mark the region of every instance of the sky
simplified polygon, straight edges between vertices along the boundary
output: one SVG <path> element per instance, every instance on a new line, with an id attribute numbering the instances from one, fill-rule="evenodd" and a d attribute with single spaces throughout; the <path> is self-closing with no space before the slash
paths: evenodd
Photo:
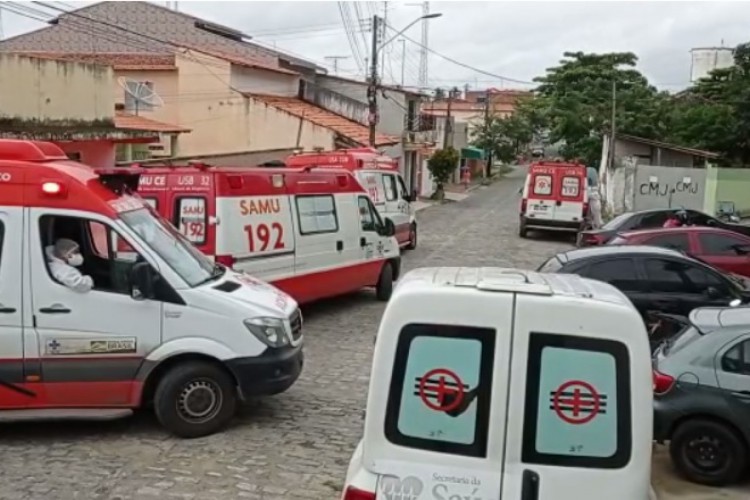
<path id="1" fill-rule="evenodd" d="M 429 20 L 429 46 L 428 69 L 430 87 L 469 86 L 473 88 L 530 88 L 530 81 L 558 63 L 565 51 L 597 52 L 628 51 L 638 54 L 640 70 L 660 89 L 675 91 L 690 85 L 691 48 L 724 45 L 730 47 L 750 40 L 750 2 L 611 2 L 607 1 L 587 2 L 452 2 L 432 1 L 429 11 L 443 16 Z M 345 57 L 336 61 L 338 75 L 363 77 L 364 58 L 368 55 L 371 35 L 367 30 L 373 14 L 384 15 L 384 2 L 279 2 L 205 2 L 179 1 L 179 10 L 244 32 L 263 45 L 283 50 L 325 66 L 331 72 L 335 71 L 332 56 Z M 421 48 L 410 40 L 421 41 L 423 21 L 419 21 L 403 34 L 412 40 L 395 39 L 384 47 L 385 61 L 383 78 L 386 83 L 402 83 L 410 87 L 417 84 Z M 387 40 L 422 14 L 421 3 L 387 2 Z M 42 22 L 2 11 L 3 36 L 8 37 L 42 27 Z M 342 20 L 342 9 L 344 17 L 351 20 L 358 51 L 353 50 Z M 94 2 L 47 2 L 61 8 L 78 7 Z M 444 59 L 441 55 L 473 68 L 467 68 Z"/>

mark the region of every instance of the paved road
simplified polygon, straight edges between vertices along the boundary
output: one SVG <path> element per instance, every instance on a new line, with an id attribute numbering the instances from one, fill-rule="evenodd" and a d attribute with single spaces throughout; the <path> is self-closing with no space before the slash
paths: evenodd
<path id="1" fill-rule="evenodd" d="M 360 436 L 374 336 L 383 305 L 375 301 L 371 292 L 322 303 L 306 310 L 306 369 L 300 381 L 286 393 L 263 401 L 245 410 L 226 433 L 187 442 L 166 436 L 147 413 L 126 421 L 102 424 L 56 424 L 4 426 L 0 440 L 0 499 L 203 499 L 207 498 L 304 499 L 330 499 L 338 496 L 350 455 Z M 533 267 L 549 254 L 571 244 L 562 237 L 552 241 L 518 239 L 515 214 L 520 176 L 519 172 L 508 179 L 478 191 L 460 204 L 433 207 L 420 214 L 420 248 L 405 255 L 405 268 L 442 265 L 507 265 Z M 674 480 L 662 460 L 656 468 L 660 473 L 655 482 L 668 494 L 664 499 L 748 499 L 750 492 L 710 494 Z M 692 489 L 692 496 L 681 495 Z"/>

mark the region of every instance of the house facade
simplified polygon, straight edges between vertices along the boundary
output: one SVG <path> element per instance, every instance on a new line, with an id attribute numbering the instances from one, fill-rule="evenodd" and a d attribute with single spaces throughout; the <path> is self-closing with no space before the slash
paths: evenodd
<path id="1" fill-rule="evenodd" d="M 116 113 L 113 104 L 115 93 L 114 72 L 111 66 L 65 60 L 58 60 L 47 57 L 39 58 L 13 54 L 0 53 L 0 137 L 41 140 L 55 142 L 73 159 L 101 168 L 113 167 L 115 163 L 117 149 L 121 147 L 146 146 L 160 141 L 160 131 L 171 130 L 176 136 L 186 131 L 170 124 L 144 118 L 135 119 L 123 113 Z"/>

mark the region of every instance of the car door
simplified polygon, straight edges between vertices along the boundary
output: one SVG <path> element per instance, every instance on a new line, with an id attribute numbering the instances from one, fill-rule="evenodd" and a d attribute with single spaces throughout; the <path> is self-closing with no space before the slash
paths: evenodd
<path id="1" fill-rule="evenodd" d="M 374 285 L 377 281 L 381 270 L 384 252 L 384 248 L 382 238 L 377 232 L 378 228 L 383 226 L 377 210 L 373 204 L 367 196 L 359 196 L 357 201 L 360 219 L 360 258 L 363 263 L 360 273 L 361 282 L 361 286 Z"/>
<path id="2" fill-rule="evenodd" d="M 725 233 L 705 231 L 698 234 L 697 237 L 699 249 L 697 255 L 703 260 L 718 268 L 728 272 L 750 277 L 750 240 L 741 236 Z"/>
<path id="3" fill-rule="evenodd" d="M 725 391 L 731 408 L 736 412 L 733 421 L 744 422 L 750 421 L 750 334 L 743 335 L 724 346 L 717 352 L 714 361 L 714 366 L 719 387 Z"/>
<path id="4" fill-rule="evenodd" d="M 646 245 L 672 249 L 691 254 L 695 247 L 691 247 L 691 239 L 687 233 L 674 233 L 670 232 L 670 233 L 644 237 L 639 243 Z"/>
<path id="5" fill-rule="evenodd" d="M 649 296 L 642 280 L 638 279 L 638 271 L 634 259 L 629 257 L 616 257 L 614 258 L 602 259 L 591 262 L 587 264 L 574 273 L 584 277 L 601 281 L 608 283 L 614 286 L 624 293 L 631 301 L 638 310 L 643 314 L 648 310 L 649 302 Z"/>
<path id="6" fill-rule="evenodd" d="M 31 270 L 32 306 L 38 350 L 35 354 L 41 361 L 41 381 L 44 386 L 44 400 L 47 406 L 131 406 L 137 383 L 135 376 L 146 355 L 161 343 L 162 303 L 154 300 L 136 300 L 130 295 L 128 270 L 136 258 L 147 260 L 130 239 L 115 230 L 108 219 L 93 213 L 42 208 L 27 209 L 27 237 Z M 79 269 L 82 274 L 92 277 L 94 286 L 90 291 L 81 293 L 65 286 L 53 276 L 48 265 L 48 249 L 60 238 L 73 239 L 80 247 L 85 262 Z M 125 259 L 118 258 L 117 240 L 122 240 L 132 246 Z M 108 232 L 112 237 L 94 239 L 94 233 Z M 94 231 L 91 226 L 103 226 Z"/>
<path id="7" fill-rule="evenodd" d="M 22 230 L 23 224 L 23 209 L 19 207 L 1 207 L 0 212 L 0 348 L 2 352 L 0 362 L 0 409 L 25 408 L 35 399 L 35 392 L 24 387 L 24 340 L 22 291 L 23 268 L 22 264 L 24 255 Z M 35 364 L 35 356 L 32 354 L 27 361 L 31 364 Z M 30 342 L 30 348 L 35 345 Z"/>

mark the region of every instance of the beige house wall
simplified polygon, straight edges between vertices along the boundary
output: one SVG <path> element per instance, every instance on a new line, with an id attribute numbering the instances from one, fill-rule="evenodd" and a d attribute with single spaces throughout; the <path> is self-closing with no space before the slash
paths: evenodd
<path id="1" fill-rule="evenodd" d="M 79 120 L 84 121 L 111 120 L 114 112 L 112 104 L 114 98 L 113 85 L 113 72 L 110 67 L 76 62 L 34 58 L 12 54 L 0 53 L 0 116 L 45 120 Z"/>

